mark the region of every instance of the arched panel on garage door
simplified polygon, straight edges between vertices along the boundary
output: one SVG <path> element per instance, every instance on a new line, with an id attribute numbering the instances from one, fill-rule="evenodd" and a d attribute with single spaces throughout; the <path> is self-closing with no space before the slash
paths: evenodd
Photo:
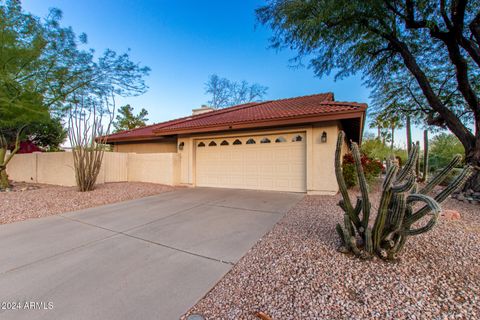
<path id="1" fill-rule="evenodd" d="M 223 137 L 196 140 L 196 186 L 282 191 L 306 192 L 306 146 L 304 133 L 284 133 L 273 135 L 234 137 Z M 221 148 L 214 146 L 223 144 Z M 276 141 L 283 143 L 270 143 Z"/>

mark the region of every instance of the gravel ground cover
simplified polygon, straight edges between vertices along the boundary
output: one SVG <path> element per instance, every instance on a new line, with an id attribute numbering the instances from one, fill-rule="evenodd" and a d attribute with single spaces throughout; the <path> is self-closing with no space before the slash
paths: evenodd
<path id="1" fill-rule="evenodd" d="M 0 192 L 0 224 L 9 223 L 33 218 L 37 218 L 101 205 L 144 197 L 170 191 L 175 188 L 163 185 L 147 183 L 119 182 L 121 183 L 109 183 L 98 185 L 95 190 L 88 192 L 78 192 L 76 187 L 64 187 L 58 186 L 33 184 L 28 186 L 22 184 L 14 185 L 13 191 L 9 192 Z"/>
<path id="2" fill-rule="evenodd" d="M 260 319 L 254 313 L 262 312 L 272 319 L 480 319 L 480 207 L 449 199 L 442 204 L 443 209 L 459 210 L 463 219 L 455 221 L 442 219 L 430 233 L 410 238 L 399 261 L 385 262 L 380 260 L 364 261 L 337 252 L 338 241 L 334 226 L 344 217 L 337 205 L 340 196 L 307 196 L 295 207 L 236 264 L 228 274 L 201 300 L 187 314 L 198 313 L 209 319 Z"/>

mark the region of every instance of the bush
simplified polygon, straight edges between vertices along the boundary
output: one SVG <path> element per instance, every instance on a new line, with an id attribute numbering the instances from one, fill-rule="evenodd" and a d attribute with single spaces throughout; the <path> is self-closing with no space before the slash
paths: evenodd
<path id="1" fill-rule="evenodd" d="M 458 139 L 454 135 L 445 133 L 441 133 L 431 139 L 430 156 L 429 165 L 432 170 L 438 170 L 446 166 L 450 161 L 456 154 L 465 155 L 465 150 L 463 146 Z"/>
<path id="2" fill-rule="evenodd" d="M 365 177 L 368 183 L 371 184 L 379 177 L 382 171 L 383 166 L 381 161 L 373 159 L 362 153 L 361 158 L 361 164 L 364 171 Z M 354 160 L 353 155 L 349 153 L 344 155 L 343 160 L 342 166 L 343 174 L 347 187 L 348 188 L 352 188 L 358 184 Z"/>
<path id="3" fill-rule="evenodd" d="M 358 183 L 355 169 L 355 165 L 351 163 L 347 163 L 344 161 L 342 165 L 343 174 L 346 185 L 349 189 L 357 185 Z"/>
<path id="4" fill-rule="evenodd" d="M 382 161 L 389 158 L 392 154 L 396 157 L 400 159 L 401 163 L 405 163 L 408 156 L 406 150 L 397 148 L 393 150 L 388 146 L 384 145 L 379 139 L 373 138 L 375 139 L 366 139 L 362 142 L 361 149 L 362 153 L 373 159 L 376 159 Z"/>

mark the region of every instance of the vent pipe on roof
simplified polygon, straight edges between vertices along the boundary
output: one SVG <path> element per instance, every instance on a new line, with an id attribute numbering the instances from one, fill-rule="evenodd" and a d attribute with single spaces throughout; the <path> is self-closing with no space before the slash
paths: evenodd
<path id="1" fill-rule="evenodd" d="M 213 111 L 216 110 L 212 107 L 210 107 L 206 105 L 202 105 L 201 108 L 193 109 L 192 110 L 192 115 L 197 115 Z"/>

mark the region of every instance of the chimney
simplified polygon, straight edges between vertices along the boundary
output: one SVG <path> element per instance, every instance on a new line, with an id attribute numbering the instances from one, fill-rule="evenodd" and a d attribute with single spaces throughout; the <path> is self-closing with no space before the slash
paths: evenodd
<path id="1" fill-rule="evenodd" d="M 206 105 L 202 105 L 201 107 L 196 109 L 192 109 L 192 115 L 197 115 L 213 111 L 216 110 L 212 107 L 210 107 Z"/>

